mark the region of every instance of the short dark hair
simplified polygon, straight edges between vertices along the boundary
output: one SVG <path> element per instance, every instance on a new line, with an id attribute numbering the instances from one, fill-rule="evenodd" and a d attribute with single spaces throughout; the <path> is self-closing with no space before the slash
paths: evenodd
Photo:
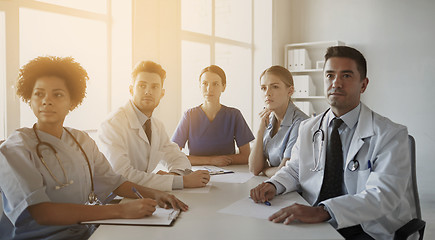
<path id="1" fill-rule="evenodd" d="M 267 73 L 275 75 L 279 77 L 287 87 L 295 86 L 294 85 L 294 83 L 292 75 L 289 70 L 283 67 L 278 65 L 273 65 L 275 66 L 272 66 L 263 71 L 263 72 L 260 76 L 260 80 L 261 82 L 261 78 Z"/>
<path id="2" fill-rule="evenodd" d="M 201 77 L 204 73 L 209 72 L 211 72 L 217 74 L 221 79 L 222 84 L 225 85 L 226 85 L 226 75 L 223 69 L 216 65 L 211 65 L 203 69 L 202 70 L 199 76 L 199 81 L 201 81 Z"/>
<path id="3" fill-rule="evenodd" d="M 86 70 L 77 62 L 71 57 L 41 56 L 40 56 L 30 61 L 25 65 L 21 67 L 16 85 L 17 95 L 25 102 L 29 104 L 36 80 L 42 77 L 54 76 L 64 80 L 71 97 L 72 106 L 72 110 L 82 103 L 83 100 L 86 95 L 87 80 L 89 80 Z"/>
<path id="4" fill-rule="evenodd" d="M 332 46 L 327 49 L 325 56 L 325 65 L 329 58 L 336 57 L 350 58 L 350 59 L 354 60 L 357 66 L 357 68 L 360 74 L 361 80 L 365 79 L 367 74 L 367 65 L 366 60 L 362 53 L 357 50 L 354 48 L 346 46 Z"/>
<path id="5" fill-rule="evenodd" d="M 166 77 L 166 72 L 162 67 L 161 65 L 152 61 L 139 61 L 134 67 L 132 71 L 132 77 L 133 83 L 140 72 L 144 72 L 155 73 L 159 75 L 161 79 L 162 86 Z"/>

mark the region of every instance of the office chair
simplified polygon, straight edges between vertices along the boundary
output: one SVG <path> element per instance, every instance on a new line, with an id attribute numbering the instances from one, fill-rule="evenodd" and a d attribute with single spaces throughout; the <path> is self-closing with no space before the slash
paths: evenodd
<path id="1" fill-rule="evenodd" d="M 410 135 L 408 135 L 411 159 L 411 184 L 412 184 L 414 200 L 416 209 L 417 217 L 413 219 L 400 228 L 395 232 L 394 240 L 403 240 L 408 239 L 408 237 L 418 231 L 420 236 L 419 235 L 419 240 L 422 240 L 423 238 L 425 227 L 426 222 L 422 220 L 421 215 L 421 211 L 418 190 L 417 186 L 416 167 L 415 139 Z"/>
<path id="2" fill-rule="evenodd" d="M 1 140 L 0 141 L 0 145 L 6 140 L 3 139 Z M 1 192 L 1 187 L 0 189 L 0 193 L 1 195 L 2 190 Z M 2 196 L 0 196 L 0 197 L 1 197 Z"/>

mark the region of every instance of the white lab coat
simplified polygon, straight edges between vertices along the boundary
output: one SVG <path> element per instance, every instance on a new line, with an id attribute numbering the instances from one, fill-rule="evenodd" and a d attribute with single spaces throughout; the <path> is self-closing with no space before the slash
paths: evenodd
<path id="1" fill-rule="evenodd" d="M 161 160 L 163 164 L 169 171 L 177 169 L 183 170 L 187 168 L 192 168 L 190 162 L 175 143 L 171 142 L 166 132 L 162 123 L 155 118 L 151 118 L 152 138 L 152 142 L 151 147 L 143 128 L 139 122 L 138 118 L 130 101 L 128 101 L 125 105 L 110 115 L 108 119 L 102 123 L 99 132 L 99 147 L 111 164 L 114 170 L 125 177 L 130 181 L 148 187 L 164 191 L 171 191 L 172 189 L 174 175 L 160 175 L 152 173 Z"/>
<path id="2" fill-rule="evenodd" d="M 349 150 L 344 167 L 344 181 L 348 194 L 323 201 L 333 214 L 338 229 L 360 224 L 366 233 L 377 239 L 392 239 L 395 231 L 416 216 L 415 207 L 413 203 L 412 187 L 410 181 L 411 169 L 408 142 L 408 133 L 406 127 L 394 123 L 388 119 L 372 111 L 362 103 L 356 130 L 350 144 Z M 302 195 L 310 204 L 314 204 L 318 197 L 323 180 L 324 171 L 314 172 L 309 170 L 314 166 L 313 134 L 319 127 L 321 115 L 301 123 L 299 130 L 299 137 L 292 151 L 292 158 L 272 179 L 282 184 L 287 192 L 298 190 L 302 191 Z M 322 124 L 322 128 L 325 133 L 325 141 L 319 164 L 323 169 L 325 165 L 327 138 L 327 123 L 326 117 Z M 358 160 L 360 165 L 358 171 L 352 172 L 346 167 L 354 159 Z M 372 162 L 372 170 L 368 169 L 368 161 Z"/>

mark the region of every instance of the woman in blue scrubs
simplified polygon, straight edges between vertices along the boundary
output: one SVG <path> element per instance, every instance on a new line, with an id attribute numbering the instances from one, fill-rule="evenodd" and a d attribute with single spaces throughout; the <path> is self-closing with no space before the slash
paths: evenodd
<path id="1" fill-rule="evenodd" d="M 220 103 L 220 97 L 226 87 L 226 76 L 224 71 L 219 67 L 214 65 L 202 69 L 199 79 L 200 87 L 204 100 L 202 104 L 186 111 L 181 119 L 177 128 L 171 140 L 178 144 L 181 149 L 185 147 L 186 141 L 188 144 L 189 153 L 188 157 L 192 165 L 205 165 L 224 166 L 232 164 L 247 164 L 250 151 L 249 142 L 255 139 L 253 135 L 241 113 L 238 109 L 225 106 Z M 235 142 L 239 150 L 238 154 L 235 150 Z"/>
<path id="2" fill-rule="evenodd" d="M 298 132 L 299 124 L 304 120 L 308 118 L 304 113 L 293 104 L 291 97 L 294 91 L 294 85 L 292 75 L 286 68 L 276 65 L 265 70 L 260 77 L 260 85 L 264 101 L 264 109 L 259 113 L 260 123 L 252 151 L 249 157 L 249 170 L 256 175 L 263 173 L 270 177 L 286 163 L 291 157 L 291 150 L 298 136 Z"/>
<path id="3" fill-rule="evenodd" d="M 82 102 L 85 96 L 88 77 L 87 73 L 73 58 L 45 57 L 38 57 L 21 68 L 17 84 L 17 95 L 30 106 L 38 120 L 31 129 L 26 127 L 16 130 L 0 147 L 0 184 L 3 200 L 3 213 L 0 223 L 0 239 L 87 239 L 94 230 L 93 226 L 78 224 L 84 221 L 117 218 L 139 218 L 152 215 L 157 204 L 163 207 L 172 207 L 187 210 L 187 206 L 172 195 L 140 186 L 127 181 L 121 176 L 113 172 L 110 165 L 93 140 L 84 132 L 63 126 L 65 117 Z M 144 198 L 124 204 L 110 205 L 97 205 L 112 193 L 129 198 L 138 198 L 132 191 L 134 186 Z"/>

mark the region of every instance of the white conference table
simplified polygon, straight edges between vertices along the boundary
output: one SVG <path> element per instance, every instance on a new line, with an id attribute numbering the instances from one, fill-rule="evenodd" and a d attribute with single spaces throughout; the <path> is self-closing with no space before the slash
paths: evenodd
<path id="1" fill-rule="evenodd" d="M 219 213 L 217 211 L 228 206 L 244 197 L 248 197 L 250 189 L 256 186 L 267 178 L 265 177 L 255 176 L 244 183 L 232 183 L 212 182 L 211 190 L 207 193 L 188 193 L 181 191 L 174 192 L 172 193 L 190 206 L 188 212 L 182 212 L 172 226 L 137 226 L 115 225 L 100 225 L 91 237 L 90 240 L 108 240 L 112 239 L 116 240 L 127 239 L 160 239 L 164 240 L 173 239 L 186 239 L 190 240 L 203 239 L 211 240 L 232 239 L 267 240 L 278 239 L 329 239 L 333 240 L 344 239 L 329 223 L 311 224 L 296 223 L 288 225 L 275 223 L 265 220 L 249 217 Z M 294 192 L 286 195 L 291 203 L 293 201 L 303 204 L 308 204 L 300 195 Z M 223 167 L 226 169 L 230 169 L 236 172 L 249 172 L 246 165 Z"/>

